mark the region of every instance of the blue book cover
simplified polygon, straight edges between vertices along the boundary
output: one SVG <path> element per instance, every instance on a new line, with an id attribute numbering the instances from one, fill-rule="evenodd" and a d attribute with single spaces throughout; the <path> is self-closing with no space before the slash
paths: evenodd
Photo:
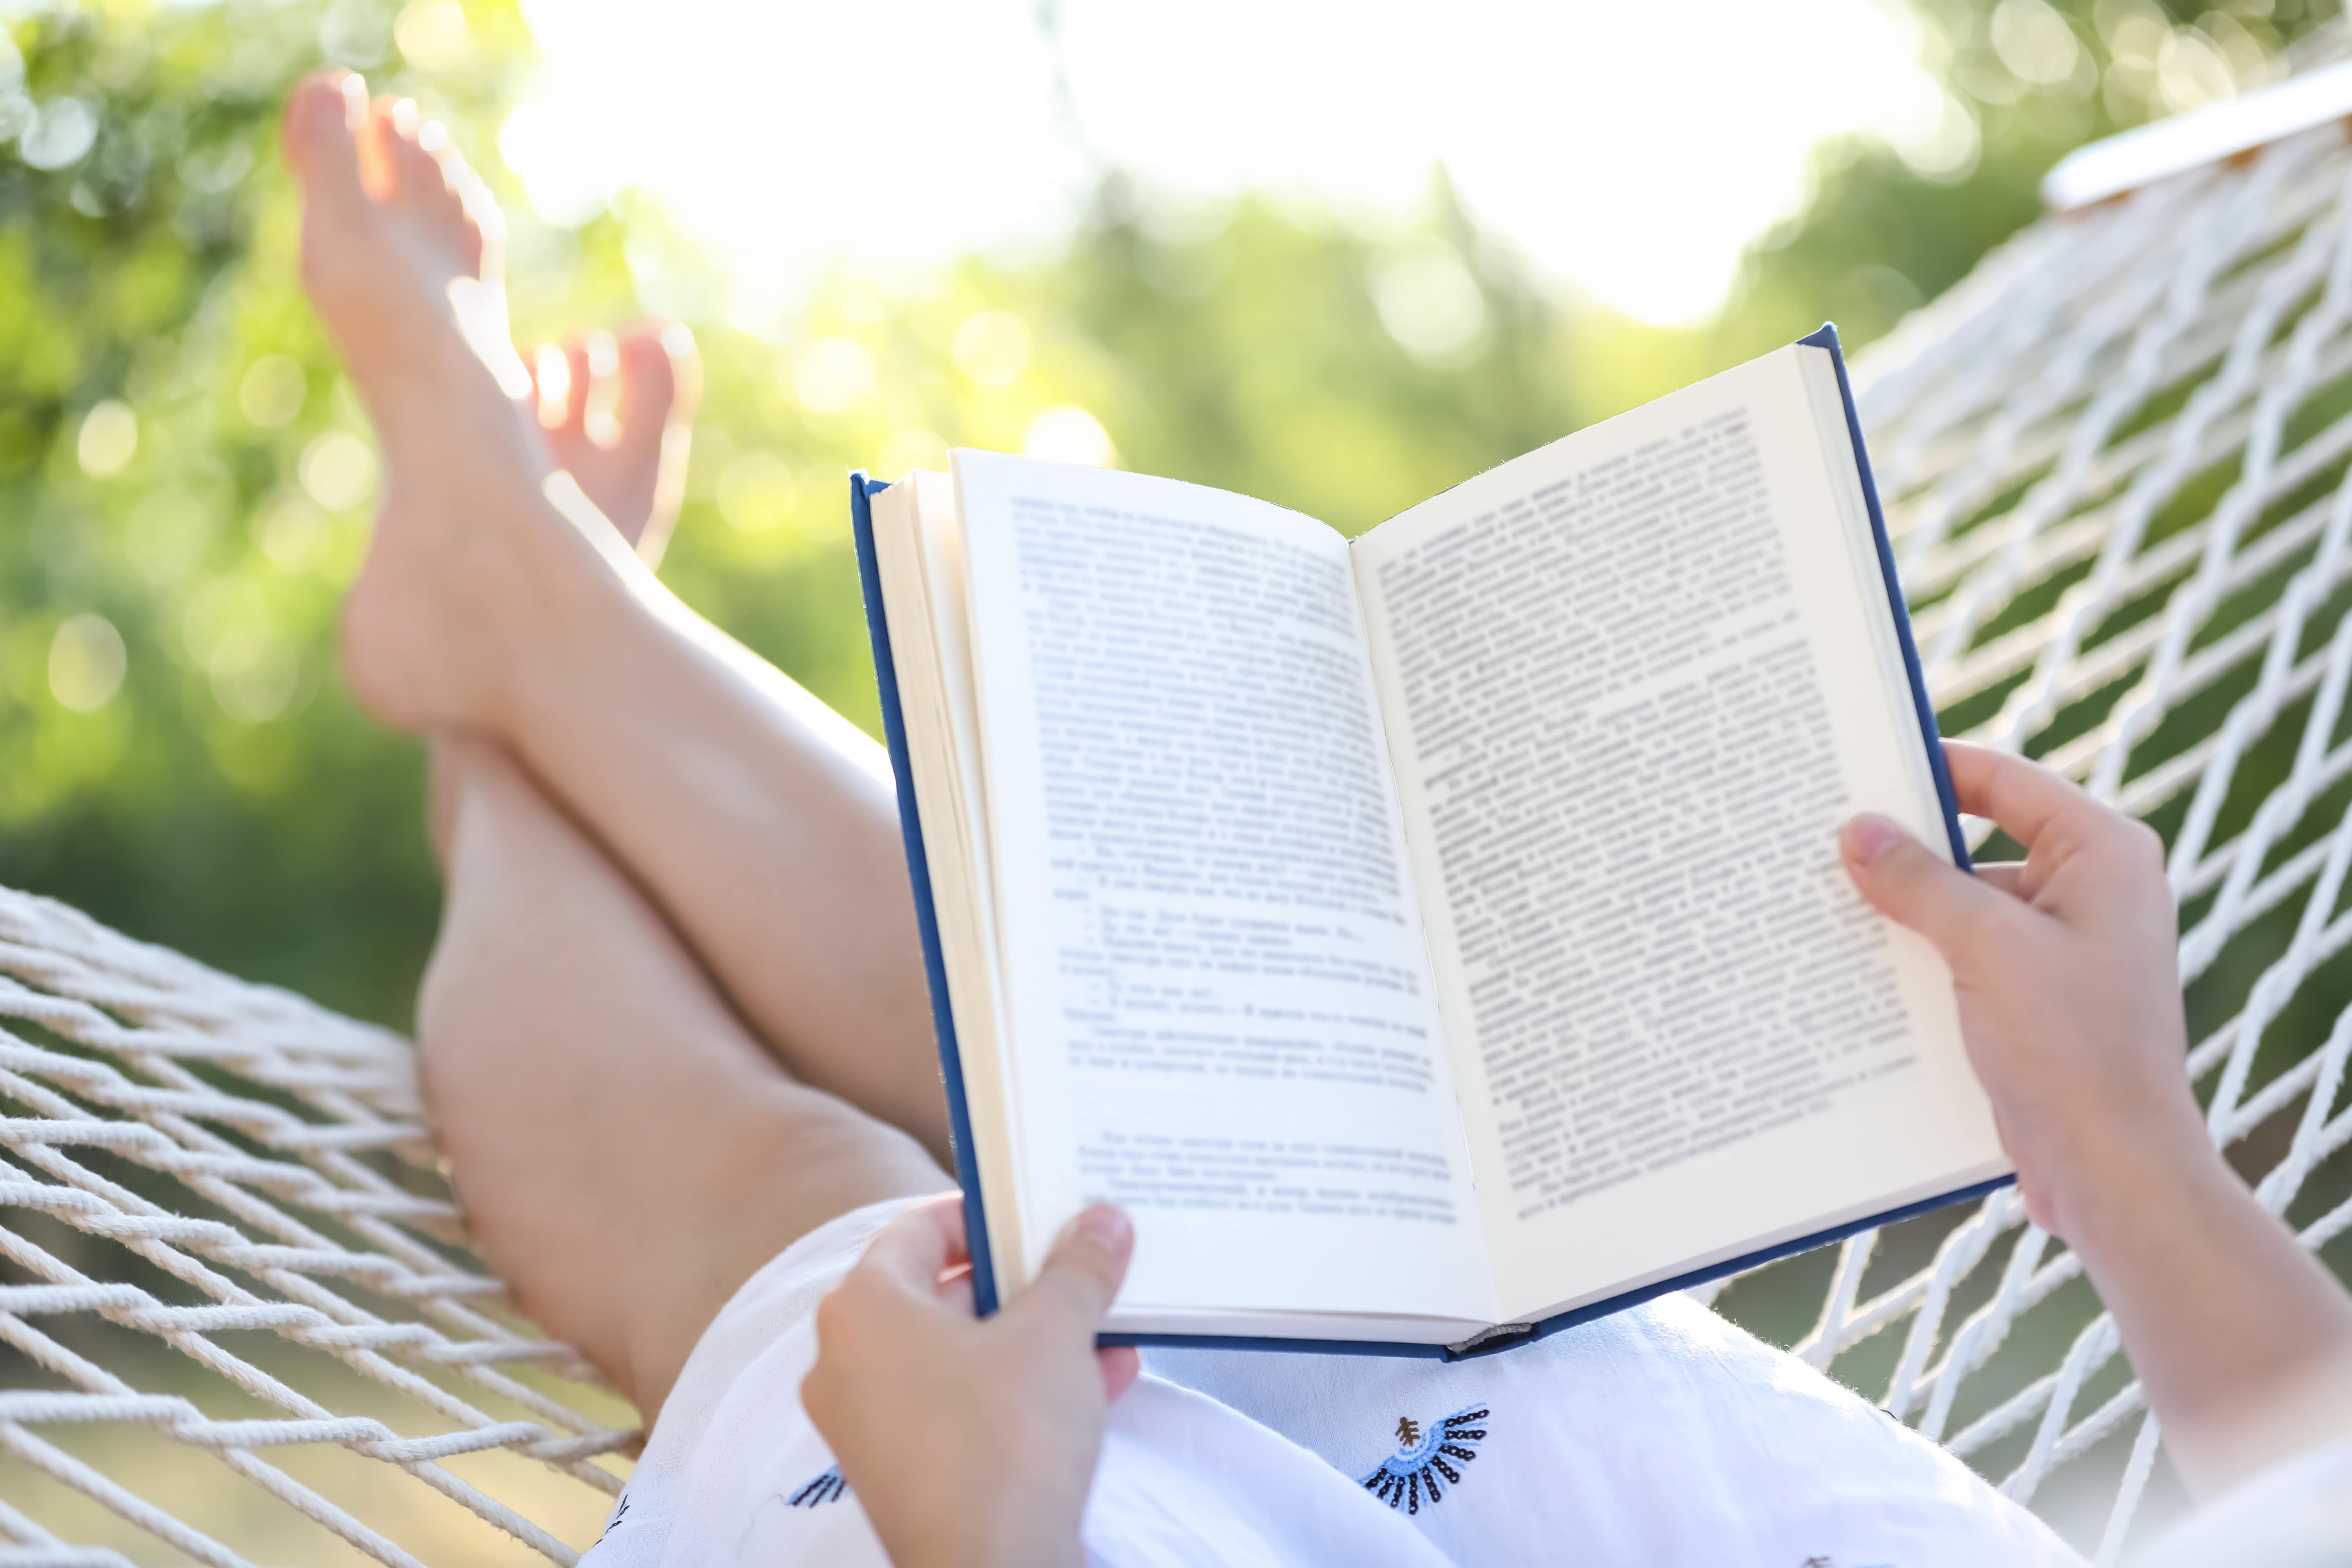
<path id="1" fill-rule="evenodd" d="M 851 518 L 887 749 L 891 760 L 966 1215 L 976 1309 L 983 1315 L 995 1311 L 1000 1296 L 977 1170 L 963 1069 L 908 753 L 908 743 L 876 549 L 871 498 L 888 488 L 860 470 L 850 475 Z M 1502 1324 L 1455 1345 L 1194 1334 L 1105 1334 L 1102 1342 L 1457 1359 L 1505 1351 L 1669 1293 L 1748 1269 L 1946 1205 L 1979 1198 L 2015 1180 L 2002 1175 L 1735 1257 L 1527 1323 Z M 1914 639 L 1835 326 L 1827 324 L 1798 342 L 1827 351 L 1832 360 L 1888 605 L 1955 860 L 1964 868 L 1970 865 L 1955 798 Z"/>

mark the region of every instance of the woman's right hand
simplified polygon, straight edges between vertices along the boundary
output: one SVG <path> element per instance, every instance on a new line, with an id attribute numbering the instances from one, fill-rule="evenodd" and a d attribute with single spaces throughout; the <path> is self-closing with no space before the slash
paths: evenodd
<path id="1" fill-rule="evenodd" d="M 1961 871 L 1882 817 L 1856 817 L 1841 837 L 1848 870 L 1865 900 L 1936 945 L 1953 975 L 1966 1048 L 1990 1102 L 2031 1218 L 2079 1254 L 2114 1319 L 2176 1462 L 2193 1490 L 2209 1495 L 2300 1449 L 2352 1434 L 2352 1298 L 2228 1168 L 2210 1141 L 2185 1071 L 2185 1026 L 2178 976 L 2175 910 L 2158 837 L 2048 770 L 2005 754 L 1956 743 L 1946 748 L 1960 810 L 1992 821 L 2028 849 L 2024 862 Z"/>
<path id="2" fill-rule="evenodd" d="M 1945 748 L 1961 812 L 1992 820 L 2029 850 L 2022 863 L 1981 865 L 1970 877 L 1881 816 L 1862 816 L 1847 825 L 1840 845 L 1857 889 L 1877 910 L 1929 939 L 1951 968 L 1968 1051 L 1994 1110 L 2031 1216 L 2048 1232 L 2073 1242 L 2103 1194 L 2146 1156 L 2174 1163 L 2210 1163 L 2215 1157 L 2183 1068 L 2187 1038 L 2178 974 L 2175 908 L 2159 837 L 2143 825 L 2104 807 L 2063 777 L 2018 757 L 1955 742 Z"/>

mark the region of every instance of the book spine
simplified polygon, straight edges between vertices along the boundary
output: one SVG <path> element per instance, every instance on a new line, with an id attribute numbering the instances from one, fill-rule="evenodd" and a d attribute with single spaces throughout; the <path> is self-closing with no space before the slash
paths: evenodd
<path id="1" fill-rule="evenodd" d="M 1574 1309 L 1528 1325 L 1517 1335 L 1475 1341 L 1440 1351 L 1446 1361 L 1472 1359 L 1517 1348 L 1566 1329 L 1616 1313 L 1664 1295 L 1755 1268 L 1944 1207 L 1981 1198 L 2015 1183 L 2015 1176 L 2004 1174 L 1748 1253 Z"/>
<path id="2" fill-rule="evenodd" d="M 1827 323 L 1798 342 L 1828 350 L 1833 363 L 1851 444 L 1892 615 L 1932 774 L 1945 816 L 1949 844 L 1956 864 L 1965 870 L 1972 868 L 1934 710 L 1929 700 L 1892 549 L 1835 324 Z"/>
<path id="3" fill-rule="evenodd" d="M 958 1178 L 961 1186 L 975 1308 L 981 1317 L 992 1314 L 999 1304 L 960 1057 L 929 873 L 913 785 L 907 736 L 879 574 L 869 497 L 887 488 L 857 470 L 850 474 L 851 518 L 886 742 L 895 780 L 898 811 L 939 1047 Z"/>

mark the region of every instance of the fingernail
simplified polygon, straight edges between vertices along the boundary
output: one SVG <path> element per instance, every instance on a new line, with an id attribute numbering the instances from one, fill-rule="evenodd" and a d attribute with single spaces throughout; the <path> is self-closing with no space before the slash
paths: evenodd
<path id="1" fill-rule="evenodd" d="M 1860 864 L 1870 865 L 1901 841 L 1905 835 L 1900 827 L 1885 816 L 1873 813 L 1863 813 L 1850 820 L 1843 831 L 1844 848 L 1849 858 Z"/>
<path id="2" fill-rule="evenodd" d="M 1075 1223 L 1075 1233 L 1116 1253 L 1124 1251 L 1132 1242 L 1132 1227 L 1130 1220 L 1117 1205 L 1095 1204 L 1080 1213 Z"/>

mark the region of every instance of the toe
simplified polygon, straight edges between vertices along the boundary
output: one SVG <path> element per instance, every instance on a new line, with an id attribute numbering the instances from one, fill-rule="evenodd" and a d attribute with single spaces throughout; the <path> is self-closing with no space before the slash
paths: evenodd
<path id="1" fill-rule="evenodd" d="M 617 441 L 624 461 L 653 474 L 653 490 L 646 523 L 635 543 L 638 553 L 649 565 L 657 565 L 684 498 L 692 416 L 701 393 L 701 367 L 691 332 L 680 323 L 643 323 L 623 333 L 616 346 L 620 362 L 615 415 L 619 428 Z"/>
<path id="2" fill-rule="evenodd" d="M 488 279 L 495 274 L 488 258 L 493 245 L 492 228 L 479 220 L 477 208 L 486 205 L 495 214 L 495 205 L 458 153 L 445 124 L 430 121 L 418 131 L 415 146 L 436 173 L 428 175 L 420 163 L 415 176 L 435 224 L 457 251 L 467 273 Z"/>
<path id="3" fill-rule="evenodd" d="M 682 323 L 646 322 L 628 329 L 617 342 L 619 388 L 614 409 L 624 440 L 658 448 L 665 428 L 690 421 L 700 390 L 700 366 L 692 334 Z"/>
<path id="4" fill-rule="evenodd" d="M 474 190 L 481 185 L 479 179 L 462 154 L 445 123 L 434 121 L 424 123 L 416 133 L 415 143 L 419 151 L 432 160 L 438 170 L 441 184 L 453 201 L 462 205 L 469 205 Z"/>
<path id="5" fill-rule="evenodd" d="M 466 223 L 467 242 L 475 275 L 494 286 L 500 280 L 505 234 L 502 213 L 486 184 L 467 166 L 456 184 Z"/>
<path id="6" fill-rule="evenodd" d="M 564 349 L 554 343 L 542 343 L 532 353 L 530 367 L 534 394 L 534 411 L 541 428 L 557 437 L 563 435 L 573 382 L 570 359 Z"/>
<path id="7" fill-rule="evenodd" d="M 499 280 L 499 248 L 506 238 L 506 220 L 499 212 L 499 202 L 457 147 L 457 141 L 441 120 L 429 120 L 416 133 L 416 145 L 440 170 L 440 184 L 432 186 L 436 194 L 436 216 L 457 247 L 468 272 L 491 283 Z"/>
<path id="8" fill-rule="evenodd" d="M 574 337 L 567 342 L 577 402 L 567 411 L 569 422 L 573 424 L 586 440 L 599 447 L 609 448 L 616 444 L 619 433 L 615 421 L 620 359 L 613 335 L 600 331 Z"/>
<path id="9" fill-rule="evenodd" d="M 299 84 L 289 99 L 281 129 L 282 152 L 310 202 L 349 208 L 367 199 L 361 164 L 360 133 L 366 124 L 367 104 L 363 79 L 348 72 L 330 71 L 313 74 Z"/>
<path id="10" fill-rule="evenodd" d="M 380 101 L 376 112 L 384 150 L 394 179 L 394 199 L 430 218 L 456 211 L 455 193 L 450 190 L 439 160 L 423 143 L 424 123 L 413 100 L 398 100 L 386 106 Z"/>
<path id="11" fill-rule="evenodd" d="M 397 197 L 399 183 L 395 147 L 398 139 L 396 120 L 397 100 L 379 97 L 366 104 L 357 139 L 361 171 L 369 195 L 379 203 L 387 203 Z"/>
<path id="12" fill-rule="evenodd" d="M 373 149 L 369 187 L 379 201 L 395 206 L 422 226 L 432 241 L 454 259 L 460 273 L 491 282 L 498 280 L 497 251 L 501 232 L 494 202 L 455 148 L 445 124 L 424 121 L 414 100 L 379 98 L 370 106 L 362 153 Z"/>
<path id="13" fill-rule="evenodd" d="M 448 223 L 463 221 L 465 206 L 461 183 L 467 172 L 462 159 L 457 153 L 446 126 L 438 121 L 425 122 L 418 131 L 415 142 L 416 160 L 415 163 L 419 191 L 428 196 Z"/>
<path id="14" fill-rule="evenodd" d="M 453 205 L 452 223 L 471 231 L 464 236 L 476 273 L 486 279 L 496 280 L 504 237 L 503 216 L 488 187 L 466 160 L 444 123 L 432 121 L 422 127 L 417 135 L 418 146 L 433 157 L 441 170 L 444 187 Z"/>

